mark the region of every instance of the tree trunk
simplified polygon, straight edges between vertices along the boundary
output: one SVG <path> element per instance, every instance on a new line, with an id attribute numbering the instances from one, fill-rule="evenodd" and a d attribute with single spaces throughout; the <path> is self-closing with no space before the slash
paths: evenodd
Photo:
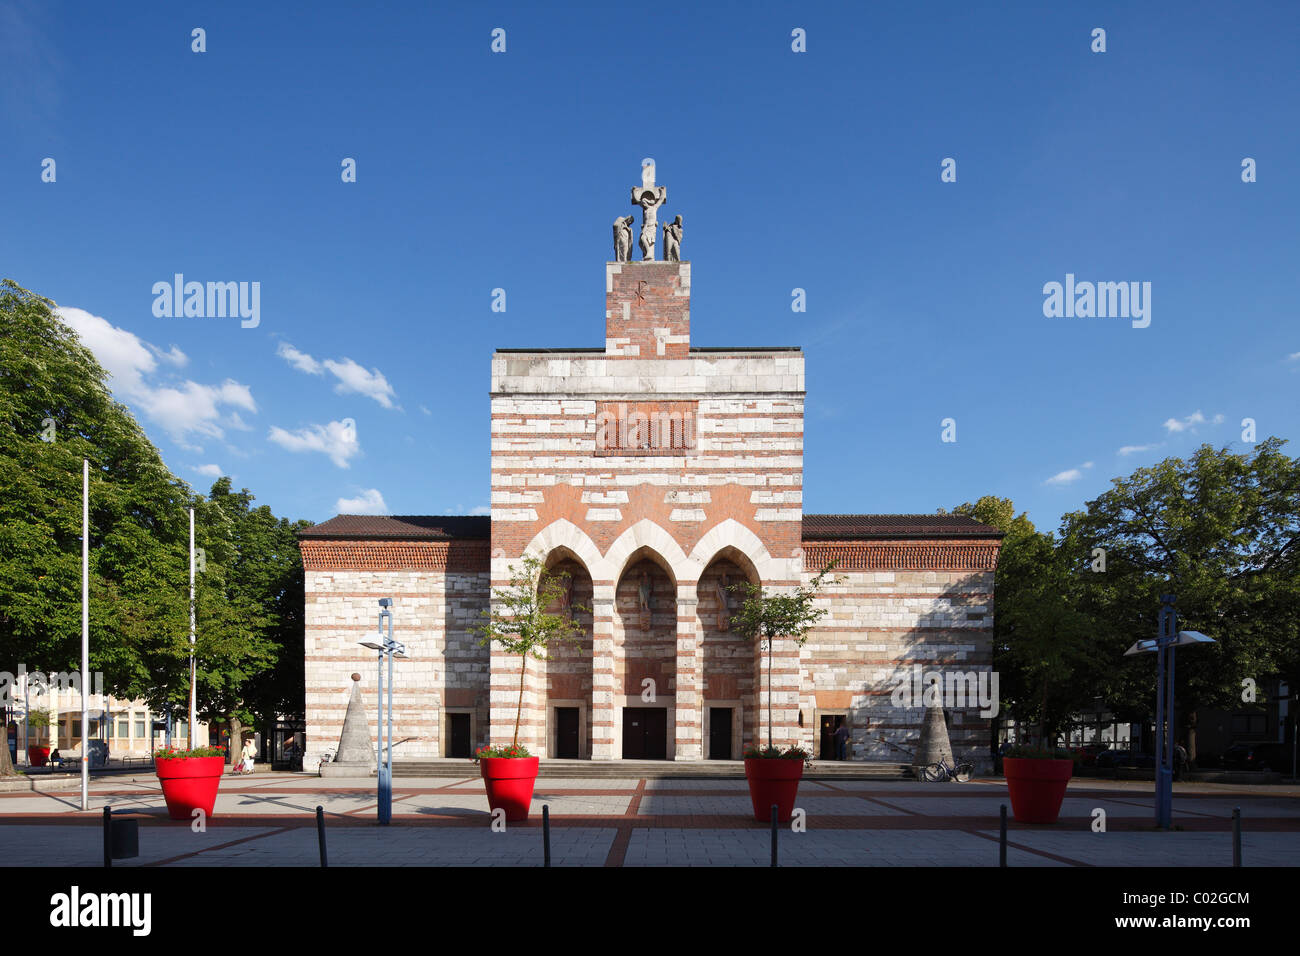
<path id="1" fill-rule="evenodd" d="M 13 776 L 18 773 L 12 762 L 9 750 L 8 741 L 8 722 L 4 721 L 0 723 L 4 730 L 4 738 L 2 750 L 0 754 L 0 777 Z"/>
<path id="2" fill-rule="evenodd" d="M 1040 705 L 1039 732 L 1039 746 L 1041 750 L 1047 750 L 1047 725 L 1048 715 L 1047 711 L 1048 689 L 1048 682 L 1045 677 L 1042 686 Z"/>
<path id="3" fill-rule="evenodd" d="M 772 748 L 773 744 L 772 703 L 772 645 L 773 641 L 770 637 L 768 640 L 767 669 L 767 696 L 768 749 Z"/>
<path id="4" fill-rule="evenodd" d="M 242 725 L 239 719 L 233 713 L 228 715 L 229 730 L 228 757 L 228 764 L 232 766 L 242 760 Z"/>
<path id="5" fill-rule="evenodd" d="M 521 669 L 519 689 L 516 712 L 516 719 L 513 738 L 513 746 L 518 747 L 518 734 L 521 716 L 527 655 L 525 654 L 521 656 Z"/>

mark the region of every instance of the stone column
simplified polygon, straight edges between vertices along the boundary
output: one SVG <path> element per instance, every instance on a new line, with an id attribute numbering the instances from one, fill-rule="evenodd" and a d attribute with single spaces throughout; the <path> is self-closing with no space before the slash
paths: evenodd
<path id="1" fill-rule="evenodd" d="M 612 582 L 593 582 L 592 702 L 590 719 L 591 755 L 592 760 L 613 760 L 618 753 L 614 736 L 615 718 L 614 710 L 616 693 L 614 643 L 615 586 Z"/>
<path id="2" fill-rule="evenodd" d="M 677 598 L 677 627 L 675 713 L 675 760 L 702 760 L 702 673 L 701 630 L 698 618 L 698 601 L 695 582 L 679 583 L 679 594 Z"/>

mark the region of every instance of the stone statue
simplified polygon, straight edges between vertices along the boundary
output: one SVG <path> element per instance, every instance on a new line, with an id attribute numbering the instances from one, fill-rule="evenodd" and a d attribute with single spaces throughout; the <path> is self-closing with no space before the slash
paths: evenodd
<path id="1" fill-rule="evenodd" d="M 639 241 L 643 261 L 654 261 L 658 230 L 657 211 L 666 201 L 666 187 L 655 185 L 655 166 L 653 160 L 643 160 L 641 187 L 632 187 L 631 196 L 632 204 L 641 206 L 643 218 Z"/>
<path id="2" fill-rule="evenodd" d="M 574 587 L 572 575 L 565 575 L 562 580 L 561 585 L 560 596 L 561 612 L 572 621 L 572 613 L 573 593 Z"/>
<path id="3" fill-rule="evenodd" d="M 672 223 L 664 226 L 664 261 L 680 262 L 680 245 L 682 234 L 682 217 L 678 214 Z"/>
<path id="4" fill-rule="evenodd" d="M 632 238 L 631 228 L 634 222 L 634 217 L 630 215 L 625 217 L 620 217 L 615 220 L 613 226 L 613 232 L 615 255 L 615 261 L 620 262 L 630 261 Z"/>
<path id="5" fill-rule="evenodd" d="M 640 622 L 642 630 L 648 630 L 650 626 L 650 618 L 651 612 L 650 601 L 652 593 L 652 581 L 647 571 L 643 571 L 639 584 L 638 593 L 640 612 Z"/>
<path id="6" fill-rule="evenodd" d="M 717 629 L 722 632 L 729 631 L 730 605 L 729 576 L 724 573 L 715 585 L 715 589 L 718 602 L 718 608 Z"/>

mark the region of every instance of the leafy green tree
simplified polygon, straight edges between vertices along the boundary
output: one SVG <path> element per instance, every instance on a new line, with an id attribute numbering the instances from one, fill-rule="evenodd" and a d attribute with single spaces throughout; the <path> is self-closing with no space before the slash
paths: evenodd
<path id="1" fill-rule="evenodd" d="M 223 652 L 205 659 L 199 682 L 206 705 L 205 718 L 229 722 L 232 763 L 235 759 L 244 725 L 270 725 L 278 716 L 302 714 L 304 707 L 304 573 L 296 533 L 310 523 L 277 518 L 268 506 L 253 507 L 254 496 L 247 489 L 232 491 L 230 479 L 223 476 L 212 485 L 204 509 L 209 571 L 201 577 L 210 610 L 224 631 L 225 641 L 210 649 Z"/>
<path id="2" fill-rule="evenodd" d="M 1018 720 L 1037 723 L 1040 746 L 1051 747 L 1072 716 L 1089 704 L 1101 664 L 1095 653 L 1093 621 L 1080 609 L 1081 575 L 1058 549 L 1054 536 L 1038 532 L 1025 513 L 1016 515 L 1011 499 L 983 496 L 978 501 L 957 506 L 953 511 L 994 527 L 1003 532 L 995 579 L 994 601 L 993 666 L 999 675 L 1000 707 Z"/>
<path id="3" fill-rule="evenodd" d="M 291 525 L 251 506 L 251 494 L 231 495 L 228 483 L 217 482 L 211 501 L 195 495 L 187 484 L 173 476 L 128 409 L 111 398 L 105 371 L 55 313 L 53 303 L 6 280 L 0 284 L 0 660 L 48 671 L 80 669 L 82 459 L 90 461 L 90 669 L 104 673 L 104 688 L 115 696 L 144 699 L 156 710 L 167 704 L 184 712 L 189 697 L 189 507 L 195 507 L 197 545 L 206 551 L 205 569 L 197 577 L 198 709 L 207 716 L 231 715 L 253 699 L 269 713 L 294 695 L 284 687 L 301 665 L 301 568 Z"/>
<path id="4" fill-rule="evenodd" d="M 826 607 L 816 607 L 815 602 L 834 565 L 833 561 L 816 575 L 808 585 L 800 585 L 787 591 L 771 593 L 760 584 L 742 581 L 729 587 L 742 596 L 742 604 L 730 620 L 730 626 L 735 633 L 758 643 L 767 653 L 768 706 L 767 710 L 768 750 L 773 747 L 771 678 L 772 674 L 772 649 L 775 638 L 789 638 L 801 647 L 806 642 L 810 629 L 829 612 Z"/>
<path id="5" fill-rule="evenodd" d="M 1112 662 L 1116 680 L 1110 690 L 1123 705 L 1148 713 L 1154 702 L 1154 671 L 1150 654 L 1124 659 L 1122 651 L 1136 640 L 1154 638 L 1161 593 L 1176 594 L 1180 629 L 1203 631 L 1217 642 L 1177 655 L 1177 710 L 1187 734 L 1189 756 L 1195 757 L 1195 710 L 1202 707 L 1231 707 L 1239 703 L 1244 678 L 1259 682 L 1276 673 L 1294 675 L 1300 648 L 1300 460 L 1285 455 L 1281 439 L 1268 438 L 1248 454 L 1202 445 L 1187 459 L 1171 458 L 1112 482 L 1113 487 L 1062 521 L 1062 550 L 1070 564 L 1082 568 L 1094 548 L 1105 548 L 1106 572 L 1085 574 L 1081 605 L 1098 621 L 1099 652 Z"/>
<path id="6" fill-rule="evenodd" d="M 511 581 L 508 587 L 493 589 L 494 607 L 483 611 L 484 622 L 469 629 L 480 637 L 479 644 L 483 647 L 495 641 L 505 650 L 520 657 L 520 680 L 512 747 L 517 748 L 527 660 L 531 657 L 545 662 L 547 648 L 566 642 L 577 645 L 583 632 L 570 614 L 555 613 L 548 610 L 561 602 L 568 572 L 549 572 L 541 559 L 529 555 L 512 570 Z M 572 610 L 588 611 L 585 607 L 574 606 Z"/>

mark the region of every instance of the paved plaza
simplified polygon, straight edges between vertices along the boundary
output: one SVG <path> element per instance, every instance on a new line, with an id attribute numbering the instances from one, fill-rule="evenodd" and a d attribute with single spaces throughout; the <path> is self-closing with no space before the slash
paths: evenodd
<path id="1" fill-rule="evenodd" d="M 530 820 L 494 832 L 480 778 L 397 778 L 391 827 L 377 826 L 374 781 L 327 781 L 301 774 L 270 774 L 224 779 L 214 813 L 203 833 L 168 819 L 156 778 L 142 774 L 99 778 L 92 784 L 90 812 L 80 811 L 78 791 L 0 793 L 0 857 L 7 866 L 99 866 L 102 862 L 102 808 L 131 812 L 140 823 L 140 855 L 117 866 L 319 866 L 315 807 L 325 809 L 329 865 L 458 866 L 540 866 L 543 861 L 541 806 L 549 806 L 553 866 L 765 866 L 770 864 L 770 828 L 753 820 L 743 779 L 540 779 Z M 1231 813 L 1242 808 L 1244 865 L 1290 866 L 1300 861 L 1300 788 L 1182 784 L 1175 794 L 1175 832 L 1153 831 L 1150 784 L 1078 780 L 1072 782 L 1057 825 L 1009 825 L 1009 866 L 1230 866 L 1232 858 Z M 796 805 L 807 815 L 803 833 L 784 826 L 779 835 L 780 863 L 793 866 L 997 866 L 999 805 L 1009 802 L 1003 782 L 994 779 L 961 785 L 857 780 L 805 780 Z M 1092 830 L 1099 809 L 1105 812 L 1105 833 Z"/>

